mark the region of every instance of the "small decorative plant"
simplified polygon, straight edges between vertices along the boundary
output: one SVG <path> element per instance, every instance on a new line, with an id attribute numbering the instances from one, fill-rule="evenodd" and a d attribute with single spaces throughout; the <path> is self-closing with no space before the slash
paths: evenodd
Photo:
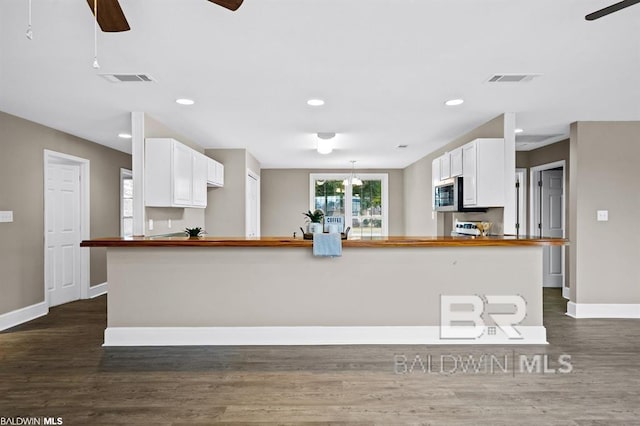
<path id="1" fill-rule="evenodd" d="M 189 237 L 193 238 L 202 236 L 203 232 L 202 228 L 198 227 L 193 227 L 195 228 L 185 228 L 185 231 L 184 231 Z"/>
<path id="2" fill-rule="evenodd" d="M 311 211 L 311 210 L 305 213 L 301 213 L 312 223 L 321 223 L 324 216 L 324 214 L 322 210 L 318 209 L 312 212 Z"/>

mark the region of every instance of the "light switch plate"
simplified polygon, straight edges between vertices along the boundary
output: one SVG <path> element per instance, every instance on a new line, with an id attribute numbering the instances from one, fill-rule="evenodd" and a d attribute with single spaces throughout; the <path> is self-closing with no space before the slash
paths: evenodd
<path id="1" fill-rule="evenodd" d="M 148 224 L 148 228 L 149 230 L 153 230 L 153 219 L 149 219 Z"/>
<path id="2" fill-rule="evenodd" d="M 13 211 L 0 211 L 0 222 L 13 222 Z"/>
<path id="3" fill-rule="evenodd" d="M 597 213 L 597 221 L 608 221 L 608 210 L 598 210 Z"/>
<path id="4" fill-rule="evenodd" d="M 170 230 L 172 227 L 172 220 L 170 219 L 168 219 L 167 225 Z"/>

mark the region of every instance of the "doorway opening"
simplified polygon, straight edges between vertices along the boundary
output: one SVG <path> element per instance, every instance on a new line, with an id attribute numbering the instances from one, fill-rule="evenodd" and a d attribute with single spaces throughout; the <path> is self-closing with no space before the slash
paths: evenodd
<path id="1" fill-rule="evenodd" d="M 90 160 L 44 149 L 44 281 L 45 301 L 48 306 L 54 306 L 88 297 L 90 281 L 90 253 L 88 248 L 80 248 L 79 244 L 82 240 L 90 238 Z"/>
<path id="2" fill-rule="evenodd" d="M 260 237 L 260 176 L 252 170 L 247 169 L 246 184 L 246 208 L 245 229 L 247 237 Z"/>
<path id="3" fill-rule="evenodd" d="M 566 165 L 564 160 L 533 167 L 530 170 L 530 231 L 531 235 L 541 237 L 548 237 L 565 238 L 566 232 L 565 190 L 566 174 Z M 558 287 L 563 289 L 563 294 L 568 294 L 565 277 L 566 254 L 564 246 L 544 246 L 543 251 L 543 287 Z"/>

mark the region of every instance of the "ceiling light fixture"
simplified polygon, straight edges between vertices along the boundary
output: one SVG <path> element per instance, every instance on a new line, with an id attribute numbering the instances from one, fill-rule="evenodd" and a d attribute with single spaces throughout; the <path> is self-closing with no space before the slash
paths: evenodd
<path id="1" fill-rule="evenodd" d="M 127 133 L 119 133 L 118 136 L 119 138 L 126 139 L 131 139 L 132 137 L 132 135 Z"/>
<path id="2" fill-rule="evenodd" d="M 337 135 L 332 132 L 320 132 L 316 134 L 318 139 L 317 146 L 317 152 L 324 155 L 331 153 L 333 150 L 333 143 L 330 141 Z"/>
<path id="3" fill-rule="evenodd" d="M 516 128 L 514 131 L 514 133 L 519 134 L 519 133 L 523 133 L 525 131 L 521 128 Z"/>
<path id="4" fill-rule="evenodd" d="M 99 69 L 100 67 L 97 57 L 97 37 L 98 17 L 98 13 L 97 0 L 94 0 L 94 18 L 95 16 L 94 23 L 94 60 L 92 65 L 94 69 Z"/>
<path id="5" fill-rule="evenodd" d="M 33 40 L 32 23 L 32 1 L 28 0 L 28 27 L 26 31 L 26 36 L 29 40 Z"/>
<path id="6" fill-rule="evenodd" d="M 181 99 L 176 99 L 176 101 L 175 102 L 181 105 L 192 105 L 196 102 L 195 101 L 190 99 L 184 98 L 179 98 Z"/>
<path id="7" fill-rule="evenodd" d="M 460 105 L 464 103 L 464 100 L 462 99 L 449 99 L 451 100 L 447 100 L 445 103 L 446 106 L 456 106 Z"/>
<path id="8" fill-rule="evenodd" d="M 355 173 L 355 166 L 356 160 L 351 160 L 352 165 L 352 169 L 351 174 L 348 179 L 344 179 L 343 181 L 343 185 L 346 186 L 350 185 L 357 186 L 362 186 L 363 184 L 362 180 L 357 177 Z"/>
<path id="9" fill-rule="evenodd" d="M 309 99 L 306 103 L 310 106 L 323 106 L 325 103 L 325 101 L 321 99 Z"/>

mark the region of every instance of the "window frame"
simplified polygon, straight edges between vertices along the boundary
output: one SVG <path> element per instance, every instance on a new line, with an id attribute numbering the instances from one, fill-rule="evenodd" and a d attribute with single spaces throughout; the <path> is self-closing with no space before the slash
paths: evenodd
<path id="1" fill-rule="evenodd" d="M 355 175 L 362 180 L 381 180 L 381 191 L 382 213 L 383 219 L 381 233 L 383 237 L 387 237 L 389 228 L 389 209 L 388 178 L 388 173 L 360 173 L 356 171 Z M 349 179 L 352 171 L 340 173 L 309 173 L 309 210 L 315 210 L 315 184 L 316 180 L 340 180 Z M 347 185 L 345 188 L 345 227 L 352 227 L 352 221 L 353 217 L 352 208 L 352 200 L 353 196 L 352 185 Z"/>

